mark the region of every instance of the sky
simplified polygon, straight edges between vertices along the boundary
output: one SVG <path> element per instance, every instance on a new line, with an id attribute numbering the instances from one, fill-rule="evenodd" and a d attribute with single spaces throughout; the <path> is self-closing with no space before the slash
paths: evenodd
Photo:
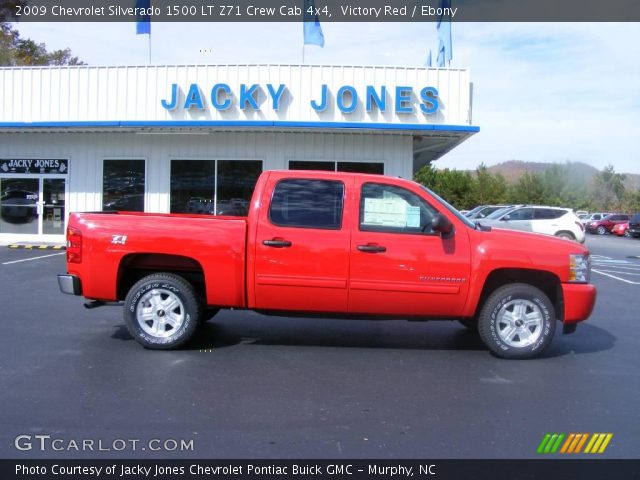
<path id="1" fill-rule="evenodd" d="M 480 132 L 437 161 L 439 168 L 473 169 L 482 163 L 490 165 L 510 160 L 545 162 L 584 162 L 600 169 L 611 163 L 617 172 L 640 174 L 640 23 L 457 23 L 452 24 L 453 56 L 451 67 L 469 69 L 474 88 L 473 107 L 473 124 L 480 127 Z M 302 63 L 302 24 L 292 23 L 152 23 L 151 64 L 220 64 L 253 63 L 295 64 Z M 435 23 L 323 23 L 325 47 L 306 46 L 304 63 L 319 64 L 423 66 L 430 48 L 435 53 L 438 43 Z M 149 40 L 147 35 L 135 35 L 135 23 L 23 23 L 16 26 L 22 35 L 47 44 L 48 49 L 69 48 L 89 65 L 145 65 L 149 63 Z"/>

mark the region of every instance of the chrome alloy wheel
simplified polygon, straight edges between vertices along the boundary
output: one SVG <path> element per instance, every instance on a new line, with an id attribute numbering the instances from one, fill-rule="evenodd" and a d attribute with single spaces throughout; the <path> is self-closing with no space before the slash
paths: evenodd
<path id="1" fill-rule="evenodd" d="M 165 338 L 171 336 L 182 326 L 185 316 L 185 310 L 182 301 L 172 292 L 168 290 L 160 288 L 156 288 L 145 293 L 139 301 L 136 310 L 136 318 L 141 328 L 148 334 L 155 337 Z"/>
<path id="2" fill-rule="evenodd" d="M 536 342 L 541 336 L 543 325 L 543 314 L 539 306 L 529 300 L 519 299 L 510 301 L 504 304 L 498 313 L 496 322 L 497 332 L 502 341 L 511 347 L 520 348 L 529 346 Z"/>

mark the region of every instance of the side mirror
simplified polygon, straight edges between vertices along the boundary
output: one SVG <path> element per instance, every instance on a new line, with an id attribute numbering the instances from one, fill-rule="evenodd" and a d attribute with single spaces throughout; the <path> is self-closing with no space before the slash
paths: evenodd
<path id="1" fill-rule="evenodd" d="M 501 221 L 507 221 L 511 220 L 511 218 L 509 214 L 506 215 L 501 218 Z"/>
<path id="2" fill-rule="evenodd" d="M 432 230 L 440 233 L 442 239 L 446 239 L 451 238 L 454 234 L 454 227 L 450 220 L 445 216 L 440 213 L 436 213 L 433 218 L 431 226 Z"/>

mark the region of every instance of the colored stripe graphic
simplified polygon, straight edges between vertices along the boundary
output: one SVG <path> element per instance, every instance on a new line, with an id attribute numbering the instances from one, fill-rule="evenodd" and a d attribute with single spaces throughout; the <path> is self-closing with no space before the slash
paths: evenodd
<path id="1" fill-rule="evenodd" d="M 556 453 L 562 441 L 565 437 L 565 433 L 556 433 L 550 434 L 550 433 L 545 435 L 537 450 L 537 453 L 542 454 Z"/>
<path id="2" fill-rule="evenodd" d="M 544 453 L 544 451 L 545 447 L 549 440 L 551 436 L 551 434 L 546 434 L 544 437 L 537 450 L 537 453 L 540 454 Z"/>
<path id="3" fill-rule="evenodd" d="M 581 435 L 581 439 L 578 444 L 574 453 L 580 453 L 589 435 L 586 433 L 582 433 L 584 434 L 579 434 Z"/>
<path id="4" fill-rule="evenodd" d="M 604 452 L 610 441 L 613 435 L 610 433 L 594 433 L 587 446 L 584 453 L 599 454 Z"/>
<path id="5" fill-rule="evenodd" d="M 613 433 L 569 433 L 568 435 L 563 433 L 546 433 L 537 449 L 537 454 L 552 454 L 556 453 L 565 454 L 578 454 L 582 453 L 591 454 L 601 454 L 605 451 L 613 436 Z M 583 453 L 583 448 L 586 442 L 587 445 Z"/>

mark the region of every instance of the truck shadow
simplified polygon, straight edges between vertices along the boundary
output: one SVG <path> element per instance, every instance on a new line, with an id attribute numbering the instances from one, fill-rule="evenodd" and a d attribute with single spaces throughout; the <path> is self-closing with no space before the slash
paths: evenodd
<path id="1" fill-rule="evenodd" d="M 227 347 L 244 344 L 265 345 L 395 349 L 420 350 L 486 350 L 477 333 L 468 330 L 455 321 L 412 322 L 393 320 L 356 320 L 271 317 L 256 314 L 244 315 L 240 312 L 229 314 L 222 312 L 213 321 L 203 325 L 198 334 L 185 348 L 195 350 Z M 615 345 L 616 337 L 603 328 L 587 323 L 581 324 L 573 335 L 561 335 L 561 323 L 557 323 L 556 338 L 542 357 L 551 358 L 575 354 L 587 354 L 609 350 Z"/>

